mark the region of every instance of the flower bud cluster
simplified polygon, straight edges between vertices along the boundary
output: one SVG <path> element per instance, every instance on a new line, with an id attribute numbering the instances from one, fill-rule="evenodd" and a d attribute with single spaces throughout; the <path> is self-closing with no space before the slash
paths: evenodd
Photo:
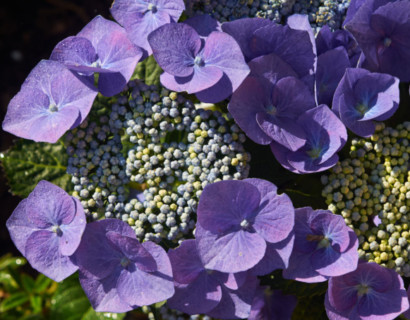
<path id="1" fill-rule="evenodd" d="M 198 198 L 206 185 L 221 180 L 242 179 L 248 176 L 250 155 L 245 152 L 242 144 L 245 140 L 245 136 L 229 116 L 220 112 L 196 108 L 192 102 L 175 93 L 156 86 L 148 86 L 140 82 L 130 82 L 128 91 L 109 102 L 111 112 L 107 111 L 95 121 L 88 121 L 67 135 L 68 151 L 70 156 L 68 172 L 73 175 L 74 195 L 80 199 L 88 216 L 94 219 L 104 218 L 117 218 L 127 222 L 135 231 L 140 240 L 162 241 L 160 239 L 177 240 L 195 228 L 195 215 Z"/>
<path id="2" fill-rule="evenodd" d="M 175 320 L 211 320 L 214 319 L 210 317 L 205 315 L 189 315 L 184 313 L 177 310 L 170 309 L 167 305 L 162 305 L 158 310 L 157 315 L 159 312 L 160 318 L 158 319 Z M 156 319 L 153 311 L 151 307 L 147 306 L 142 307 L 143 312 L 148 315 L 148 319 L 150 320 L 154 320 Z"/>
<path id="3" fill-rule="evenodd" d="M 345 16 L 349 4 L 349 0 L 316 0 L 312 1 L 304 0 L 226 0 L 219 1 L 215 0 L 193 0 L 188 2 L 187 7 L 190 9 L 191 15 L 208 14 L 214 18 L 221 22 L 230 21 L 245 17 L 258 17 L 268 19 L 280 23 L 282 19 L 287 17 L 295 13 L 308 15 L 312 28 L 319 32 L 320 27 L 326 24 L 332 29 L 339 29 Z"/>
<path id="4" fill-rule="evenodd" d="M 350 158 L 340 162 L 331 170 L 331 174 L 327 176 L 322 176 L 322 181 L 325 186 L 321 194 L 326 198 L 329 210 L 343 216 L 347 224 L 354 229 L 359 239 L 359 256 L 369 261 L 378 263 L 384 266 L 395 269 L 399 273 L 407 277 L 410 276 L 410 233 L 409 229 L 410 213 L 410 176 L 409 172 L 410 136 L 410 122 L 406 122 L 394 128 L 385 128 L 383 124 L 379 124 L 374 135 L 369 139 L 353 139 L 350 151 Z"/>

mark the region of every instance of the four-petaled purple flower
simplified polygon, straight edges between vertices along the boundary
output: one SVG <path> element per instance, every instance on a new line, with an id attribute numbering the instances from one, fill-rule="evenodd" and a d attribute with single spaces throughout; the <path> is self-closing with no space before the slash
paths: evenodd
<path id="1" fill-rule="evenodd" d="M 410 38 L 410 2 L 406 0 L 399 1 L 377 0 L 367 0 L 365 1 L 357 1 L 358 8 L 351 19 L 346 23 L 345 28 L 354 36 L 362 50 L 366 59 L 363 66 L 372 71 L 377 72 L 387 73 L 397 77 L 402 81 L 410 81 L 410 52 L 409 48 Z"/>
<path id="2" fill-rule="evenodd" d="M 278 195 L 276 187 L 268 181 L 257 179 L 247 179 L 240 181 L 221 181 L 206 186 L 203 191 L 198 204 L 196 238 L 199 255 L 204 264 L 205 268 L 223 272 L 234 273 L 248 270 L 256 265 L 265 255 L 268 243 L 277 243 L 287 238 L 293 229 L 294 221 L 294 208 L 288 196 L 284 194 Z"/>
<path id="3" fill-rule="evenodd" d="M 394 270 L 386 268 L 375 263 L 360 262 L 356 270 L 344 275 L 330 278 L 325 299 L 325 306 L 327 314 L 330 320 L 349 320 L 353 319 L 364 320 L 370 319 L 375 320 L 390 320 L 394 319 L 409 308 L 409 301 L 404 286 L 402 278 Z"/>
<path id="4" fill-rule="evenodd" d="M 79 268 L 80 282 L 93 307 L 96 311 L 111 312 L 126 312 L 139 306 L 148 305 L 170 298 L 174 293 L 172 271 L 169 259 L 164 249 L 150 241 L 140 244 L 136 238 L 134 230 L 126 223 L 117 219 L 106 219 L 87 224 L 81 243 L 75 255 Z"/>
<path id="5" fill-rule="evenodd" d="M 295 209 L 295 238 L 294 247 L 290 259 L 288 268 L 283 271 L 283 276 L 288 279 L 292 279 L 304 282 L 318 282 L 325 281 L 331 277 L 345 274 L 356 269 L 358 262 L 358 240 L 356 235 L 352 229 L 347 226 L 341 216 L 332 214 L 329 210 L 314 210 L 309 207 Z"/>
<path id="6" fill-rule="evenodd" d="M 121 92 L 133 74 L 136 65 L 142 56 L 142 51 L 130 41 L 125 30 L 115 22 L 107 20 L 100 16 L 97 16 L 90 22 L 75 36 L 68 37 L 57 44 L 52 53 L 50 59 L 58 61 L 66 65 L 66 67 L 76 73 L 80 79 L 92 86 L 94 82 L 94 73 L 99 73 L 98 84 L 98 88 L 101 93 L 106 96 L 112 96 Z"/>
<path id="7" fill-rule="evenodd" d="M 68 130 L 76 127 L 85 119 L 90 110 L 97 93 L 97 91 L 81 82 L 80 80 L 60 63 L 55 61 L 41 60 L 30 73 L 26 79 L 17 95 L 10 101 L 6 115 L 2 126 L 4 130 L 22 138 L 44 142 L 54 143 Z"/>
<path id="8" fill-rule="evenodd" d="M 86 226 L 86 220 L 84 211 L 80 201 L 69 195 L 62 189 L 49 182 L 43 180 L 39 182 L 35 188 L 26 199 L 22 200 L 7 221 L 6 225 L 10 233 L 12 239 L 18 250 L 25 256 L 32 267 L 52 279 L 58 282 L 63 280 L 75 272 L 78 268 L 73 259 L 73 255 L 80 243 L 83 232 Z"/>
<path id="9" fill-rule="evenodd" d="M 184 240 L 178 248 L 169 251 L 168 253 L 174 273 L 175 295 L 168 300 L 168 304 L 171 308 L 176 309 L 189 314 L 207 314 L 219 318 L 247 318 L 250 312 L 252 302 L 257 283 L 257 278 L 244 272 L 233 274 L 206 269 L 198 253 L 195 240 Z"/>
<path id="10" fill-rule="evenodd" d="M 347 127 L 356 134 L 363 137 L 369 137 L 375 132 L 375 125 L 374 121 L 384 121 L 391 117 L 398 108 L 400 92 L 399 91 L 399 80 L 391 75 L 378 73 L 372 73 L 364 69 L 356 68 L 348 68 L 345 73 L 336 90 L 333 99 L 332 109 Z"/>
<path id="11" fill-rule="evenodd" d="M 167 24 L 156 30 L 149 35 L 148 39 L 153 51 L 153 55 L 158 63 L 165 72 L 161 76 L 161 83 L 167 88 L 178 92 L 183 91 L 197 94 L 198 99 L 204 102 L 218 102 L 230 96 L 239 86 L 249 73 L 249 68 L 245 62 L 243 55 L 236 41 L 228 34 L 216 31 L 212 32 L 203 41 L 195 29 L 187 24 Z"/>
<path id="12" fill-rule="evenodd" d="M 129 37 L 133 43 L 147 51 L 147 55 L 151 55 L 152 51 L 147 39 L 150 33 L 165 24 L 170 23 L 176 23 L 181 15 L 185 7 L 183 0 L 115 0 L 110 10 L 111 13 L 115 19 L 117 21 L 127 30 Z"/>

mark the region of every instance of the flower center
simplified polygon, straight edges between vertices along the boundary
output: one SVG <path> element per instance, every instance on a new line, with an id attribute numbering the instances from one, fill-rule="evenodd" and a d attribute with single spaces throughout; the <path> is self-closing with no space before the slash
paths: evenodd
<path id="1" fill-rule="evenodd" d="M 59 225 L 55 225 L 53 226 L 52 227 L 52 232 L 53 232 L 57 234 L 57 236 L 62 236 L 63 233 L 62 230 L 61 230 Z"/>
<path id="2" fill-rule="evenodd" d="M 325 248 L 329 246 L 330 244 L 329 239 L 325 236 L 323 235 L 319 235 L 309 234 L 306 236 L 306 240 L 311 242 L 316 241 L 318 242 L 317 248 L 319 249 L 321 248 Z"/>
<path id="3" fill-rule="evenodd" d="M 245 229 L 248 228 L 250 224 L 249 223 L 246 219 L 245 219 L 241 221 L 240 226 L 243 228 L 241 229 Z"/>
<path id="4" fill-rule="evenodd" d="M 57 112 L 58 111 L 58 107 L 54 104 L 53 103 L 49 105 L 49 108 L 48 108 L 51 113 Z"/>
<path id="5" fill-rule="evenodd" d="M 312 150 L 307 151 L 307 153 L 312 159 L 316 159 L 320 157 L 321 155 L 321 149 L 317 147 L 315 148 L 310 149 Z"/>
<path id="6" fill-rule="evenodd" d="M 148 10 L 152 11 L 152 13 L 156 13 L 158 10 L 156 5 L 151 3 L 149 3 L 148 6 Z"/>
<path id="7" fill-rule="evenodd" d="M 200 67 L 202 67 L 206 64 L 205 63 L 202 57 L 198 56 L 196 56 L 194 60 L 194 64 Z"/>
<path id="8" fill-rule="evenodd" d="M 271 115 L 275 115 L 277 112 L 277 108 L 275 106 L 271 105 L 269 105 L 266 109 L 267 113 Z"/>
<path id="9" fill-rule="evenodd" d="M 124 268 L 128 266 L 130 264 L 130 260 L 128 258 L 124 257 L 123 257 L 120 262 L 121 266 L 125 267 Z"/>
<path id="10" fill-rule="evenodd" d="M 387 37 L 385 39 L 384 37 L 383 44 L 386 48 L 390 46 L 392 42 L 391 38 Z"/>
<path id="11" fill-rule="evenodd" d="M 365 104 L 361 103 L 363 104 L 359 104 L 356 108 L 357 111 L 362 115 L 363 115 L 368 111 L 368 107 Z"/>
<path id="12" fill-rule="evenodd" d="M 357 292 L 358 296 L 362 296 L 368 294 L 371 289 L 368 285 L 364 284 L 360 284 L 356 286 L 357 290 Z"/>
<path id="13" fill-rule="evenodd" d="M 214 272 L 214 270 L 206 269 L 205 269 L 208 275 L 212 275 Z"/>

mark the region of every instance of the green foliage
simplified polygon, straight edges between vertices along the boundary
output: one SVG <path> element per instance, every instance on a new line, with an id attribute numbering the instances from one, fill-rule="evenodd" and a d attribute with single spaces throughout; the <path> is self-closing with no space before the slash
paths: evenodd
<path id="1" fill-rule="evenodd" d="M 71 190 L 71 178 L 66 172 L 66 168 L 68 157 L 64 145 L 61 143 L 52 144 L 46 143 L 38 143 L 28 140 L 21 139 L 16 142 L 16 144 L 4 153 L 0 153 L 0 159 L 10 187 L 11 194 L 26 198 L 40 180 L 47 180 L 61 187 L 66 190 Z"/>
<path id="2" fill-rule="evenodd" d="M 131 80 L 139 79 L 144 81 L 147 85 L 156 85 L 160 84 L 160 76 L 163 71 L 159 65 L 158 65 L 153 56 L 154 55 L 151 55 L 143 61 L 139 63 L 134 71 L 134 73 L 131 78 Z"/>
<path id="3" fill-rule="evenodd" d="M 324 302 L 324 295 L 315 295 L 317 296 L 310 297 L 298 298 L 298 302 L 296 307 L 292 315 L 292 320 L 327 320 L 328 318 L 325 311 Z"/>
<path id="4" fill-rule="evenodd" d="M 125 314 L 98 313 L 93 310 L 87 297 L 81 287 L 79 282 L 78 275 L 74 274 L 60 283 L 55 293 L 52 298 L 49 320 L 104 320 L 113 319 L 120 320 L 124 318 Z"/>

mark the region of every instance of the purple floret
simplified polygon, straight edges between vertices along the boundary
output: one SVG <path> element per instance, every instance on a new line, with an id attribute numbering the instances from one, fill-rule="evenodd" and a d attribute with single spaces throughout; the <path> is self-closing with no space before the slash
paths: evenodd
<path id="1" fill-rule="evenodd" d="M 332 109 L 340 118 L 347 127 L 356 134 L 363 137 L 369 137 L 375 132 L 375 121 L 383 121 L 391 117 L 398 108 L 400 95 L 399 88 L 399 79 L 387 74 L 376 73 L 372 73 L 364 69 L 354 68 L 348 68 L 337 88 L 334 95 Z"/>
<path id="2" fill-rule="evenodd" d="M 100 16 L 97 16 L 90 22 L 75 36 L 69 37 L 58 43 L 51 55 L 50 59 L 58 61 L 77 74 L 82 80 L 90 85 L 94 83 L 94 73 L 99 73 L 98 84 L 98 88 L 101 93 L 106 96 L 112 96 L 122 91 L 132 75 L 136 65 L 142 56 L 142 51 L 131 42 L 128 37 L 125 30 L 115 22 L 107 20 Z"/>
<path id="3" fill-rule="evenodd" d="M 83 232 L 86 226 L 86 221 L 85 214 L 79 200 L 69 195 L 63 190 L 53 184 L 43 180 L 39 182 L 35 188 L 26 199 L 22 200 L 7 221 L 6 225 L 10 233 L 12 239 L 18 250 L 25 256 L 32 267 L 52 279 L 58 282 L 63 280 L 75 272 L 78 268 L 75 263 L 72 256 L 79 246 Z"/>
<path id="4" fill-rule="evenodd" d="M 168 299 L 174 294 L 172 271 L 169 259 L 165 251 L 159 246 L 151 242 L 139 243 L 132 228 L 126 223 L 117 219 L 105 219 L 88 224 L 81 243 L 75 255 L 79 268 L 80 282 L 94 309 L 103 312 L 125 312 L 144 305 L 148 305 Z"/>
<path id="5" fill-rule="evenodd" d="M 80 124 L 86 117 L 90 110 L 97 93 L 97 91 L 89 87 L 83 83 L 63 65 L 56 61 L 41 60 L 30 73 L 26 79 L 17 95 L 10 101 L 6 115 L 2 125 L 4 130 L 20 137 L 36 141 L 55 143 L 67 130 L 74 128 Z"/>
<path id="6" fill-rule="evenodd" d="M 292 295 L 283 295 L 280 290 L 271 291 L 269 287 L 259 287 L 255 296 L 254 300 L 252 304 L 252 308 L 251 313 L 248 320 L 290 320 L 297 303 L 297 298 Z"/>
<path id="7" fill-rule="evenodd" d="M 181 15 L 185 8 L 184 1 L 182 0 L 115 0 L 110 10 L 110 11 L 113 16 L 126 30 L 131 41 L 136 45 L 143 48 L 149 56 L 152 52 L 151 48 L 148 42 L 148 37 L 151 32 L 168 23 L 176 23 Z"/>
<path id="8" fill-rule="evenodd" d="M 394 319 L 409 308 L 409 303 L 402 279 L 394 270 L 386 268 L 375 263 L 360 262 L 356 270 L 344 275 L 330 278 L 325 299 L 325 306 L 327 314 L 330 320 L 346 320 L 350 319 L 367 320 L 390 320 Z"/>
<path id="9" fill-rule="evenodd" d="M 410 81 L 410 50 L 409 46 L 410 40 L 410 2 L 406 0 L 390 2 L 386 0 L 366 0 L 357 10 L 352 18 L 345 26 L 348 31 L 352 33 L 363 51 L 366 60 L 363 66 L 374 72 L 378 72 L 387 73 L 399 78 L 402 81 Z"/>
<path id="10" fill-rule="evenodd" d="M 215 316 L 219 318 L 246 318 L 249 314 L 252 300 L 256 283 L 256 278 L 246 274 L 246 272 L 232 274 L 206 269 L 198 253 L 195 240 L 184 240 L 178 248 L 169 251 L 169 256 L 173 270 L 175 287 L 175 295 L 168 300 L 168 305 L 172 308 L 190 314 L 206 314 Z"/>
<path id="11" fill-rule="evenodd" d="M 346 128 L 336 115 L 325 105 L 321 105 L 313 109 L 310 109 L 300 116 L 294 126 L 300 126 L 305 131 L 306 137 L 306 143 L 300 148 L 294 152 L 286 148 L 275 142 L 270 143 L 271 149 L 276 158 L 282 166 L 291 171 L 297 173 L 310 173 L 323 171 L 335 165 L 338 160 L 337 152 L 343 147 L 347 139 L 347 135 Z"/>
<path id="12" fill-rule="evenodd" d="M 283 271 L 283 276 L 288 279 L 292 279 L 304 282 L 318 282 L 325 281 L 331 277 L 345 274 L 356 269 L 358 262 L 358 240 L 353 230 L 347 226 L 341 216 L 332 214 L 329 210 L 314 210 L 309 207 L 295 209 L 295 241 L 293 251 L 291 255 L 288 268 Z"/>
<path id="13" fill-rule="evenodd" d="M 167 24 L 151 33 L 148 38 L 153 51 L 154 57 L 165 73 L 161 75 L 161 83 L 169 89 L 176 91 L 185 91 L 196 94 L 199 99 L 204 102 L 217 102 L 229 97 L 249 74 L 249 68 L 245 62 L 241 51 L 238 45 L 232 37 L 225 33 L 216 31 L 212 32 L 203 41 L 195 29 L 187 24 Z M 205 35 L 207 30 L 201 30 Z"/>
<path id="14" fill-rule="evenodd" d="M 211 184 L 204 188 L 198 205 L 197 214 L 198 220 L 197 224 L 196 237 L 199 255 L 206 268 L 224 272 L 239 272 L 248 270 L 256 265 L 265 255 L 268 243 L 278 243 L 287 238 L 292 231 L 294 222 L 293 207 L 289 198 L 285 194 L 277 195 L 275 186 L 267 181 L 256 179 L 240 181 L 222 181 Z"/>

